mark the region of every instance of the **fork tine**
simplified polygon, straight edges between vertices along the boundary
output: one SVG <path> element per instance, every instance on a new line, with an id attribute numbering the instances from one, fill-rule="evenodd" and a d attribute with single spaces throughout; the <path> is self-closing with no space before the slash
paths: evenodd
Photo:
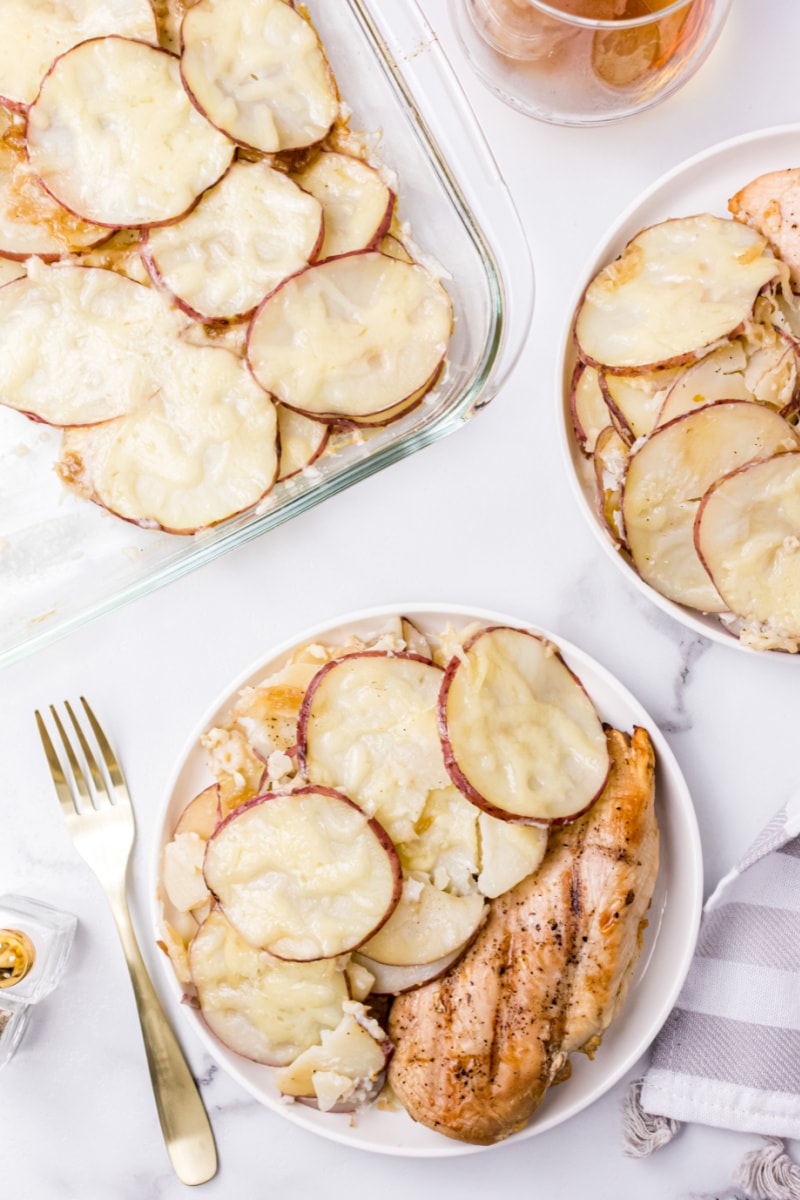
<path id="1" fill-rule="evenodd" d="M 40 736 L 50 771 L 65 819 L 69 822 L 76 816 L 77 810 L 71 790 L 57 754 L 43 720 L 37 709 L 35 715 Z"/>
<path id="2" fill-rule="evenodd" d="M 118 762 L 104 732 L 85 697 L 81 696 L 81 702 L 91 726 L 101 752 L 104 763 L 115 791 L 117 800 L 123 800 L 127 802 L 129 798 L 125 780 Z"/>
<path id="3" fill-rule="evenodd" d="M 50 711 L 61 739 L 67 757 L 74 782 L 78 792 L 81 804 L 80 811 L 91 810 L 94 806 L 91 792 L 83 769 L 77 758 L 72 745 L 66 733 L 56 708 L 51 705 Z"/>
<path id="4" fill-rule="evenodd" d="M 78 738 L 82 753 L 91 775 L 94 786 L 96 801 L 101 802 L 111 803 L 111 798 L 106 781 L 100 769 L 82 728 L 77 719 L 69 702 L 65 701 L 64 706 L 69 716 Z"/>

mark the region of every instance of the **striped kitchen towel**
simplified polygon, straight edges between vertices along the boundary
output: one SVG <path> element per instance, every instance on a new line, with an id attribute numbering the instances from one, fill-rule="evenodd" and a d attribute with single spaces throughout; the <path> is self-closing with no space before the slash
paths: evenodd
<path id="1" fill-rule="evenodd" d="M 626 1106 L 625 1127 L 626 1154 L 645 1155 L 671 1139 L 683 1121 L 766 1135 L 769 1140 L 759 1160 L 750 1156 L 741 1182 L 753 1181 L 768 1160 L 786 1178 L 773 1195 L 800 1196 L 800 1169 L 789 1164 L 779 1138 L 800 1138 L 800 794 L 779 811 L 741 861 L 719 884 L 705 906 L 693 962 L 678 1001 L 654 1044 L 646 1077 L 634 1084 Z M 746 1194 L 772 1196 L 762 1188 Z"/>

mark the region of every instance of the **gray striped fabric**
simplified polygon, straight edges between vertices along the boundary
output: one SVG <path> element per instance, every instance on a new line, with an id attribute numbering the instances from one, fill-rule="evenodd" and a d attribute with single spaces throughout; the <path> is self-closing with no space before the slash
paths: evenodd
<path id="1" fill-rule="evenodd" d="M 774 817 L 738 865 L 720 884 L 706 905 L 693 962 L 676 1006 L 654 1044 L 649 1069 L 642 1086 L 641 1101 L 644 1111 L 670 1118 L 779 1137 L 800 1138 L 800 795 Z"/>

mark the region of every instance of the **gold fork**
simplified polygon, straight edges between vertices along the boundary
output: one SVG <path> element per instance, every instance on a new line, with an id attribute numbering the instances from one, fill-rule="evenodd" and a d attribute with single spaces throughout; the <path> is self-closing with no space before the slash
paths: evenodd
<path id="1" fill-rule="evenodd" d="M 120 938 L 134 991 L 157 1108 L 166 1147 L 177 1176 L 184 1184 L 195 1185 L 208 1181 L 217 1171 L 217 1156 L 211 1127 L 196 1085 L 148 975 L 134 933 L 127 902 L 127 871 L 135 834 L 134 815 L 127 786 L 120 767 L 104 733 L 85 698 L 80 699 L 105 767 L 104 774 L 69 703 L 63 705 L 73 725 L 91 784 L 54 706 L 49 709 L 61 740 L 69 769 L 65 770 L 38 710 L 35 715 L 42 743 L 68 829 L 76 849 L 96 875 L 106 893 Z"/>

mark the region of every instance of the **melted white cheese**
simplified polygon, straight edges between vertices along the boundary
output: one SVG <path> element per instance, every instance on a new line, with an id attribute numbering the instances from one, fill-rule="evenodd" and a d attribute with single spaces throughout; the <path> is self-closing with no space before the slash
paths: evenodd
<path id="1" fill-rule="evenodd" d="M 158 277 L 173 295 L 201 319 L 223 319 L 244 316 L 285 279 L 307 265 L 319 245 L 322 233 L 322 212 L 320 204 L 283 174 L 264 162 L 252 163 L 235 162 L 220 182 L 204 195 L 196 207 L 179 222 L 150 231 L 144 252 Z"/>
<path id="2" fill-rule="evenodd" d="M 187 211 L 198 195 L 217 180 L 231 163 L 234 145 L 196 110 L 182 86 L 177 59 L 173 55 L 140 42 L 114 36 L 82 43 L 56 62 L 29 113 L 27 140 L 30 161 L 57 200 L 84 219 L 108 226 L 134 226 L 171 220 Z"/>
<path id="3" fill-rule="evenodd" d="M 98 36 L 116 34 L 157 44 L 154 12 L 148 0 L 3 0 L 0 12 L 2 19 L 2 36 L 0 40 L 0 95 L 13 105 L 27 105 L 33 102 L 46 72 L 56 57 L 81 42 Z"/>
<path id="4" fill-rule="evenodd" d="M 253 321 L 248 341 L 248 358 L 257 379 L 281 401 L 298 410 L 315 415 L 364 417 L 387 411 L 407 400 L 431 379 L 445 354 L 452 326 L 452 305 L 442 285 L 419 265 L 409 265 L 374 251 L 322 262 L 291 279 L 265 302 Z"/>
<path id="5" fill-rule="evenodd" d="M 182 26 L 183 48 L 181 66 L 186 85 L 211 122 L 242 144 L 269 153 L 313 144 L 325 136 L 339 113 L 338 94 L 323 51 L 313 28 L 285 0 L 202 0 L 188 10 Z"/>

